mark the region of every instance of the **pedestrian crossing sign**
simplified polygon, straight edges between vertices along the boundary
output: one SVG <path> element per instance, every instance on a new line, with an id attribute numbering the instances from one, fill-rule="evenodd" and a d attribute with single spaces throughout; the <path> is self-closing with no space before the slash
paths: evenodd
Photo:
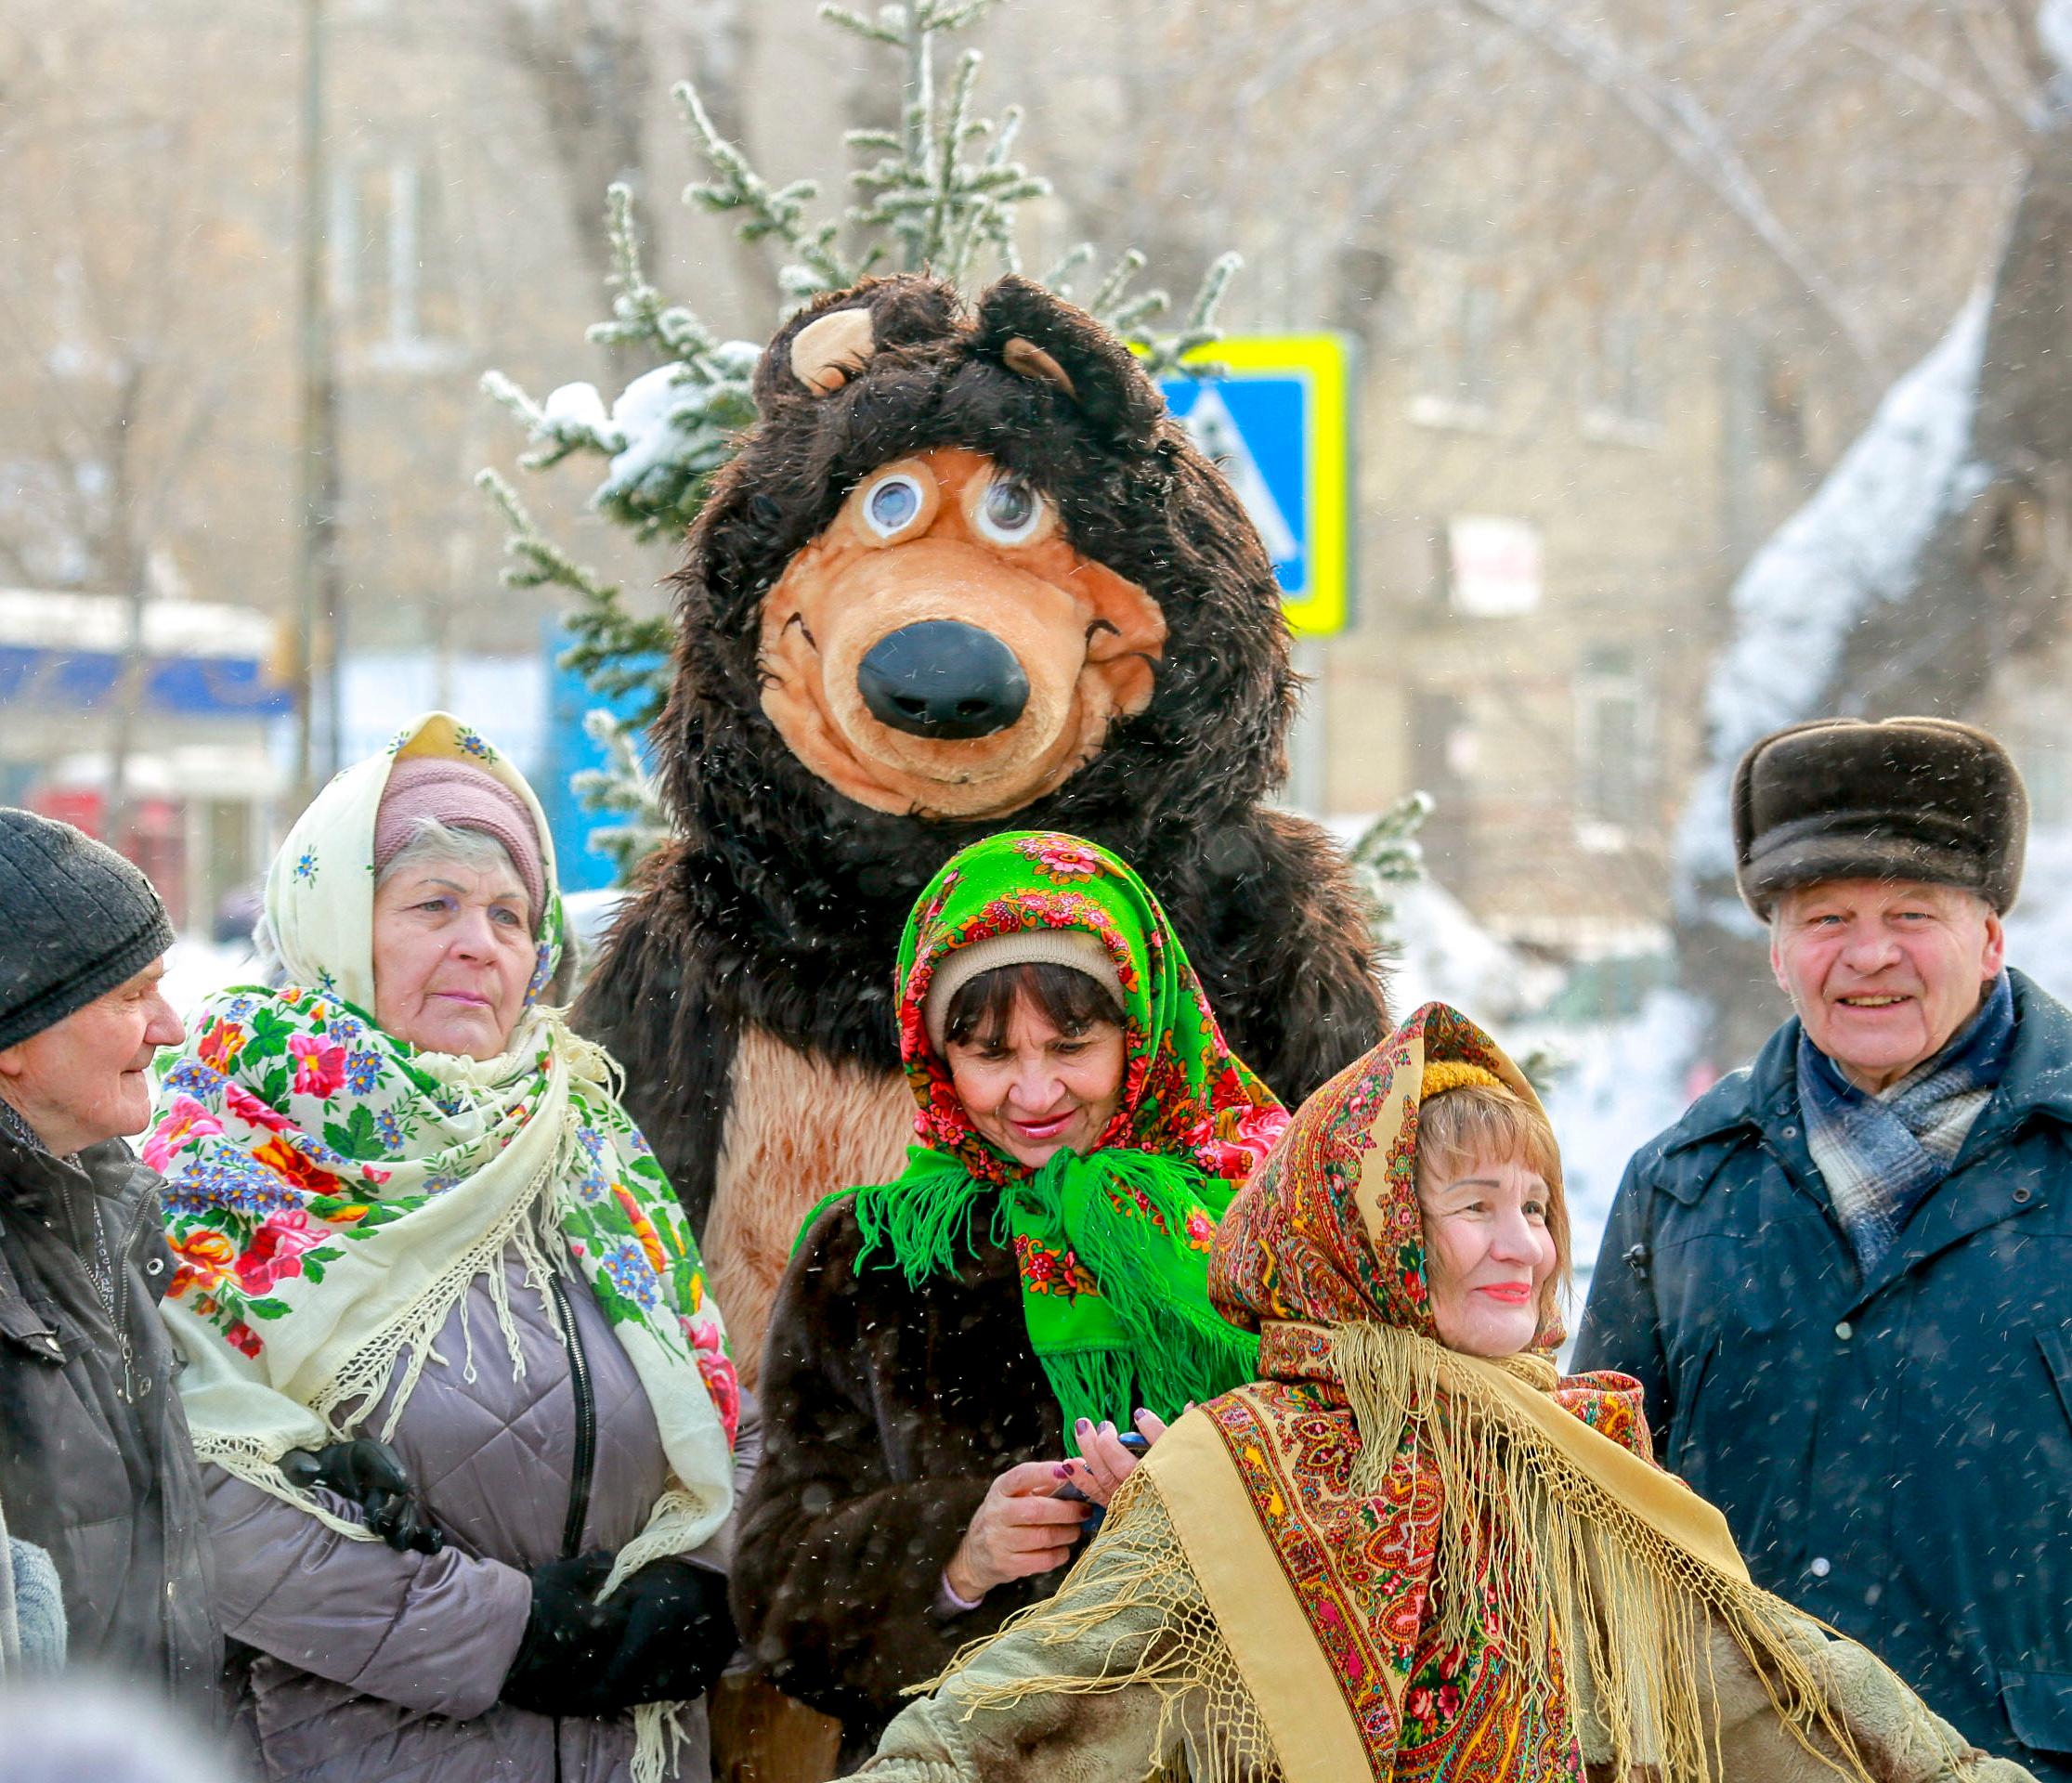
<path id="1" fill-rule="evenodd" d="M 1350 517 L 1349 351 L 1343 336 L 1317 333 L 1276 336 L 1230 336 L 1200 350 L 1195 357 L 1225 367 L 1226 375 L 1211 380 L 1168 379 L 1161 385 L 1169 407 L 1204 452 L 1222 470 L 1260 534 L 1280 582 L 1290 629 L 1299 635 L 1321 636 L 1341 633 L 1349 622 Z"/>

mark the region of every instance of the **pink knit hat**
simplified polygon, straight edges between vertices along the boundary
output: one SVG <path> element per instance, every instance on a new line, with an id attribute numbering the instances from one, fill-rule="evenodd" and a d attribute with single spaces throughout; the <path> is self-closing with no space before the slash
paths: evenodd
<path id="1" fill-rule="evenodd" d="M 424 756 L 404 759 L 392 768 L 376 816 L 373 863 L 377 877 L 415 836 L 421 819 L 432 818 L 450 827 L 476 830 L 495 839 L 506 851 L 528 894 L 531 920 L 536 928 L 544 913 L 546 890 L 540 842 L 529 810 L 519 796 L 487 771 L 449 757 Z"/>

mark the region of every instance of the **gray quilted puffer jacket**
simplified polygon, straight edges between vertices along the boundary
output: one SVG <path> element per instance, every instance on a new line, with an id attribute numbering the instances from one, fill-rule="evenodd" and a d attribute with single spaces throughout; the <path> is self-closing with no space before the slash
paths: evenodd
<path id="1" fill-rule="evenodd" d="M 630 1777 L 634 1743 L 632 1718 L 555 1720 L 498 1703 L 499 1690 L 521 1641 L 531 1600 L 527 1568 L 563 1557 L 578 1450 L 577 1389 L 568 1354 L 514 1254 L 505 1268 L 527 1367 L 516 1381 L 486 1283 L 478 1282 L 455 1308 L 391 1438 L 447 1537 L 446 1552 L 431 1557 L 344 1538 L 309 1516 L 213 1468 L 207 1470 L 220 1619 L 228 1636 L 257 1650 L 244 1668 L 237 1718 L 255 1748 L 261 1776 L 319 1783 L 612 1783 Z M 594 1455 L 579 1551 L 619 1547 L 640 1531 L 663 1487 L 666 1464 L 653 1414 L 635 1373 L 586 1287 L 566 1283 L 594 1406 Z M 688 1735 L 671 1775 L 689 1783 L 710 1776 L 703 1704 L 684 1716 Z M 746 1401 L 736 1472 L 744 1485 L 759 1445 Z M 692 1559 L 724 1570 L 732 1525 Z M 360 1424 L 361 1433 L 380 1434 L 385 1405 Z"/>

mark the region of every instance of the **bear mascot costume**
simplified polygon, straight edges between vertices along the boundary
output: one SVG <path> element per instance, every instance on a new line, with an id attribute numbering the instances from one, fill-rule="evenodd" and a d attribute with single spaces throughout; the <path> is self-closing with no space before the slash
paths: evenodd
<path id="1" fill-rule="evenodd" d="M 1363 904 L 1341 855 L 1318 828 L 1263 803 L 1281 779 L 1296 689 L 1277 582 L 1252 524 L 1122 342 L 1081 311 L 1018 276 L 995 283 L 968 316 L 954 290 L 930 278 L 900 275 L 826 296 L 777 333 L 754 376 L 761 420 L 715 481 L 675 581 L 681 623 L 671 694 L 652 738 L 678 839 L 650 861 L 604 947 L 577 1018 L 625 1067 L 627 1100 L 701 1233 L 713 1285 L 751 1381 L 769 1304 L 802 1217 L 827 1191 L 896 1176 L 916 1113 L 899 1065 L 893 1009 L 894 953 L 911 903 L 951 852 L 1006 827 L 1068 830 L 1104 844 L 1137 868 L 1163 901 L 1235 1048 L 1291 1106 L 1375 1042 L 1388 1026 Z"/>

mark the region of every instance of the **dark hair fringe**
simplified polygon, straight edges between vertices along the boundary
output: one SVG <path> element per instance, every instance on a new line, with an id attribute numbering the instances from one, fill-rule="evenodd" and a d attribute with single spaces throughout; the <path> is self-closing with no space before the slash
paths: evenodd
<path id="1" fill-rule="evenodd" d="M 1002 1043 L 1017 998 L 1023 998 L 1064 1035 L 1075 1038 L 1103 1020 L 1120 1028 L 1125 1014 L 1107 987 L 1085 972 L 1050 961 L 1032 961 L 996 968 L 979 974 L 958 988 L 952 999 L 945 1024 L 945 1042 L 993 1047 Z"/>

